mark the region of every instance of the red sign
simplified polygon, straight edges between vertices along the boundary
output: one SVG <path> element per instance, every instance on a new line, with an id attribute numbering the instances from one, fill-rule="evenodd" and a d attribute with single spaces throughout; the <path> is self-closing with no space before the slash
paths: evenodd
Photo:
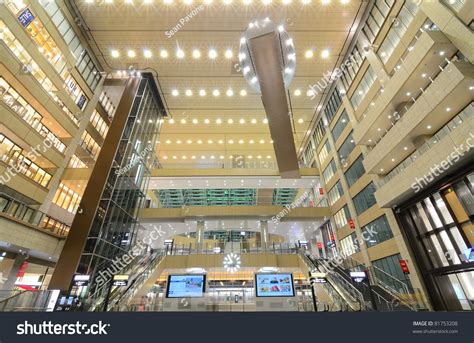
<path id="1" fill-rule="evenodd" d="M 319 194 L 322 195 L 324 194 L 324 189 L 323 188 L 319 188 Z"/>
<path id="2" fill-rule="evenodd" d="M 348 220 L 349 226 L 351 229 L 355 229 L 355 224 L 353 220 L 354 219 L 350 219 Z"/>
<path id="3" fill-rule="evenodd" d="M 403 272 L 403 273 L 408 274 L 409 274 L 409 270 L 407 264 L 405 260 L 399 260 L 399 263 L 401 268 Z"/>
<path id="4" fill-rule="evenodd" d="M 322 243 L 321 242 L 317 242 L 317 247 L 318 249 L 322 249 Z"/>
<path id="5" fill-rule="evenodd" d="M 330 236 L 331 241 L 335 241 L 335 238 L 333 233 L 331 233 Z"/>
<path id="6" fill-rule="evenodd" d="M 24 261 L 21 265 L 17 274 L 17 277 L 23 277 L 28 267 L 28 262 L 26 261 Z"/>

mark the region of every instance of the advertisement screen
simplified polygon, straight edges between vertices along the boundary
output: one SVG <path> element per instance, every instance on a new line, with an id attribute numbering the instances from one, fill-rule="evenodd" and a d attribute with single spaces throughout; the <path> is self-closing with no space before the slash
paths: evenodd
<path id="1" fill-rule="evenodd" d="M 167 294 L 166 295 L 167 298 L 200 297 L 202 297 L 205 290 L 205 275 L 170 275 L 168 278 Z"/>
<path id="2" fill-rule="evenodd" d="M 293 275 L 290 273 L 285 274 L 281 273 L 276 274 L 255 274 L 256 296 L 259 297 L 291 297 L 295 296 L 293 281 Z"/>

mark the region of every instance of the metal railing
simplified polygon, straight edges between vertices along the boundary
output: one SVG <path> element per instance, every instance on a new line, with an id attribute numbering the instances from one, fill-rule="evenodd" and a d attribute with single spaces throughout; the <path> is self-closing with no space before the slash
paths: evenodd
<path id="1" fill-rule="evenodd" d="M 1 298 L 1 292 L 9 292 L 8 297 L 2 300 L 0 299 L 0 312 L 40 312 L 46 310 L 51 293 L 51 291 L 45 290 L 41 291 L 0 291 L 0 296 Z"/>
<path id="2" fill-rule="evenodd" d="M 68 235 L 70 226 L 36 209 L 34 209 L 12 198 L 5 194 L 0 194 L 0 213 L 6 217 L 10 217 L 30 225 L 36 226 L 41 229 L 52 233 L 64 238 Z"/>
<path id="3" fill-rule="evenodd" d="M 222 254 L 230 252 L 241 254 L 252 253 L 262 253 L 285 254 L 297 254 L 300 249 L 296 243 L 282 243 L 278 244 L 272 243 L 266 244 L 249 244 L 241 242 L 221 242 L 223 243 L 204 244 L 201 248 L 192 243 L 188 244 L 177 245 L 169 246 L 163 250 L 166 255 L 179 255 L 202 254 Z M 233 243 L 228 245 L 230 248 L 226 249 L 226 243 Z"/>

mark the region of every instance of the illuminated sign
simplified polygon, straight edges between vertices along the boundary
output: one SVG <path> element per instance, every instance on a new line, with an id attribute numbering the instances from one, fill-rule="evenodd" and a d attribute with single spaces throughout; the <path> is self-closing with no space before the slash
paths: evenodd
<path id="1" fill-rule="evenodd" d="M 20 22 L 24 29 L 25 28 L 36 18 L 34 16 L 28 7 L 26 7 L 20 14 L 18 17 L 19 22 Z"/>
<path id="2" fill-rule="evenodd" d="M 364 281 L 365 280 L 367 276 L 366 276 L 365 272 L 361 271 L 363 272 L 350 272 L 350 276 L 352 279 L 354 281 L 359 283 Z"/>
<path id="3" fill-rule="evenodd" d="M 409 270 L 407 264 L 405 260 L 399 260 L 399 263 L 402 270 L 404 274 L 409 274 Z"/>
<path id="4" fill-rule="evenodd" d="M 128 284 L 129 275 L 114 275 L 113 280 L 113 284 L 111 285 L 118 287 L 127 286 Z"/>
<path id="5" fill-rule="evenodd" d="M 79 275 L 74 275 L 73 282 L 74 286 L 87 286 L 89 283 L 90 279 L 90 275 L 83 275 L 77 274 Z"/>

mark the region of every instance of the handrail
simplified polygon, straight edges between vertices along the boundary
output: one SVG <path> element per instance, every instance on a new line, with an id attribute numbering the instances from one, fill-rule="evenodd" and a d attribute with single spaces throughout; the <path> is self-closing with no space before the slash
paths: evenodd
<path id="1" fill-rule="evenodd" d="M 0 213 L 8 217 L 10 217 L 23 222 L 27 224 L 35 226 L 46 231 L 49 231 L 63 238 L 67 237 L 70 227 L 70 226 L 50 216 L 45 213 L 31 207 L 16 200 L 4 193 L 0 193 Z M 7 202 L 3 204 L 2 199 Z"/>

